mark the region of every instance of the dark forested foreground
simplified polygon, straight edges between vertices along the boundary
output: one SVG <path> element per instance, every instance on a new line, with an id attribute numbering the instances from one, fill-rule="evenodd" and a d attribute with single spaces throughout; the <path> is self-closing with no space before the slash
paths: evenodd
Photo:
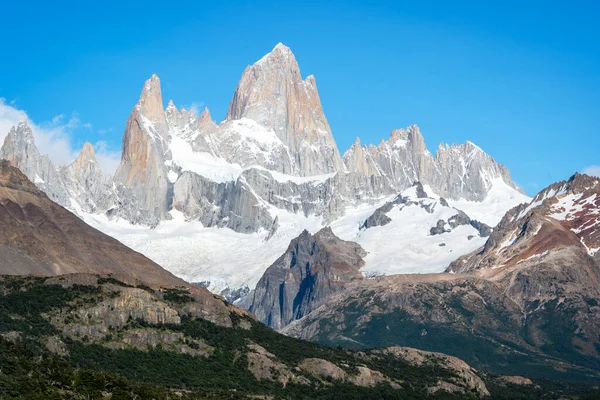
<path id="1" fill-rule="evenodd" d="M 221 326 L 193 315 L 194 299 L 183 289 L 153 289 L 147 286 L 134 287 L 112 278 L 101 278 L 87 275 L 54 278 L 4 277 L 0 280 L 0 398 L 53 399 L 113 399 L 274 398 L 305 399 L 365 399 L 476 398 L 487 397 L 513 399 L 556 398 L 562 395 L 578 399 L 595 398 L 593 384 L 583 383 L 530 382 L 524 378 L 494 376 L 473 370 L 460 360 L 437 353 L 430 353 L 404 348 L 393 348 L 360 352 L 320 345 L 283 336 L 242 314 L 235 318 L 231 327 Z"/>

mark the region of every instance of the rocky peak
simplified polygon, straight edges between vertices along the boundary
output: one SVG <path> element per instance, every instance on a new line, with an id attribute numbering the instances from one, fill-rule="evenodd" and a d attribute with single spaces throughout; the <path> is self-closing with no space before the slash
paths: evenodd
<path id="1" fill-rule="evenodd" d="M 43 190 L 51 190 L 56 188 L 48 188 L 46 184 L 50 181 L 55 181 L 59 178 L 55 167 L 46 156 L 41 156 L 36 146 L 34 136 L 32 130 L 26 122 L 22 122 L 10 130 L 4 141 L 1 151 L 2 158 L 8 160 L 12 166 L 18 168 L 37 185 Z M 53 196 L 49 193 L 52 198 Z"/>
<path id="2" fill-rule="evenodd" d="M 91 179 L 102 178 L 101 168 L 95 156 L 93 145 L 89 142 L 85 142 L 80 153 L 76 160 L 69 166 L 69 170 L 73 173 L 74 178 L 79 181 L 79 177 L 86 180 Z M 88 182 L 98 184 L 99 182 Z"/>
<path id="3" fill-rule="evenodd" d="M 76 163 L 82 164 L 84 162 L 97 162 L 95 155 L 94 148 L 92 144 L 88 142 L 85 142 L 79 155 L 75 162 Z"/>
<path id="4" fill-rule="evenodd" d="M 542 202 L 545 200 L 559 196 L 569 195 L 581 195 L 589 192 L 591 194 L 597 191 L 600 180 L 599 178 L 583 174 L 576 173 L 565 181 L 558 182 L 551 185 L 540 192 L 533 198 L 532 203 L 537 203 Z"/>
<path id="5" fill-rule="evenodd" d="M 137 105 L 142 115 L 144 116 L 153 122 L 164 122 L 165 117 L 162 99 L 161 86 L 159 77 L 154 73 L 145 83 Z"/>
<path id="6" fill-rule="evenodd" d="M 169 200 L 168 196 L 169 184 L 167 176 L 168 172 L 164 163 L 168 150 L 169 130 L 163 105 L 159 78 L 155 74 L 145 82 L 138 104 L 134 108 L 128 119 L 123 136 L 123 142 L 121 162 L 115 173 L 114 181 L 129 188 L 137 200 L 140 208 L 138 215 L 142 215 L 141 220 L 133 222 L 155 225 L 159 220 L 167 217 L 169 206 Z M 169 111 L 173 113 L 174 104 Z"/>
<path id="7" fill-rule="evenodd" d="M 2 149 L 3 158 L 7 159 L 14 162 L 16 158 L 28 158 L 32 156 L 39 157 L 39 153 L 35 144 L 35 141 L 33 133 L 27 122 L 23 121 L 11 129 L 5 138 Z"/>
<path id="8" fill-rule="evenodd" d="M 356 243 L 340 240 L 329 227 L 325 227 L 314 235 L 305 230 L 296 238 L 292 240 L 286 252 L 268 268 L 256 287 L 253 301 L 252 310 L 261 321 L 276 329 L 280 329 L 325 303 L 331 295 L 341 290 L 351 281 L 363 278 L 359 270 L 364 264 L 365 251 Z"/>
<path id="9" fill-rule="evenodd" d="M 326 118 L 323 112 L 314 77 L 310 76 L 305 80 L 302 79 L 299 67 L 293 54 L 285 45 L 278 44 L 273 50 L 251 66 L 247 67 L 236 89 L 227 114 L 227 120 L 237 120 L 243 118 L 248 118 L 273 131 L 290 150 L 291 154 L 295 155 L 295 173 L 301 175 L 313 175 L 339 171 L 343 169 L 341 159 Z"/>
<path id="10" fill-rule="evenodd" d="M 8 135 L 5 139 L 5 143 L 8 141 L 21 141 L 25 142 L 29 144 L 35 144 L 33 132 L 26 121 L 20 122 L 9 131 Z"/>
<path id="11" fill-rule="evenodd" d="M 393 130 L 387 143 L 391 146 L 397 148 L 406 146 L 407 143 L 410 143 L 412 147 L 424 150 L 426 150 L 424 139 L 420 131 L 419 127 L 415 124 L 409 126 L 405 129 L 401 129 L 403 128 Z"/>
<path id="12" fill-rule="evenodd" d="M 197 123 L 199 128 L 201 132 L 214 133 L 217 129 L 217 125 L 213 120 L 210 112 L 208 108 L 206 106 L 199 118 Z"/>
<path id="13" fill-rule="evenodd" d="M 177 108 L 174 103 L 172 99 L 170 100 L 169 101 L 166 110 L 168 112 L 172 112 L 177 110 Z"/>
<path id="14" fill-rule="evenodd" d="M 346 169 L 351 172 L 357 172 L 364 176 L 379 176 L 380 172 L 371 155 L 370 150 L 365 146 L 361 146 L 360 138 L 357 138 L 355 142 L 346 152 L 343 157 L 343 159 Z"/>

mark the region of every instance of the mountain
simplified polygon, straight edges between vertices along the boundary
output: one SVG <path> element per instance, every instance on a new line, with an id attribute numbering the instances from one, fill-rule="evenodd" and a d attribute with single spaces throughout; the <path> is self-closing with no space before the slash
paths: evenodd
<path id="1" fill-rule="evenodd" d="M 527 374 L 550 379 L 570 379 L 597 380 L 600 375 L 600 306 L 600 266 L 596 249 L 599 208 L 597 202 L 600 179 L 576 174 L 571 179 L 552 185 L 537 194 L 531 202 L 517 206 L 507 212 L 482 247 L 452 262 L 445 274 L 395 275 L 352 281 L 322 305 L 282 330 L 286 334 L 323 343 L 358 348 L 401 345 L 432 351 L 441 350 L 461 358 L 478 368 L 504 374 Z"/>
<path id="2" fill-rule="evenodd" d="M 512 273 L 522 267 L 558 256 L 563 253 L 569 253 L 569 257 L 590 258 L 596 262 L 600 261 L 600 201 L 600 184 L 597 178 L 575 173 L 569 180 L 553 184 L 536 195 L 530 203 L 523 204 L 510 210 L 498 225 L 483 249 L 458 260 L 449 267 L 449 271 L 462 273 L 475 271 L 482 274 L 498 276 Z M 496 267 L 494 273 L 490 271 L 490 266 Z M 591 283 L 598 281 L 590 276 Z"/>
<path id="3" fill-rule="evenodd" d="M 331 295 L 343 289 L 344 284 L 356 279 L 364 279 L 359 270 L 364 264 L 365 251 L 355 243 L 342 241 L 333 234 L 331 228 L 327 227 L 312 235 L 306 230 L 291 242 L 286 252 L 267 269 L 255 288 L 253 303 L 251 310 L 259 319 L 275 329 L 279 329 L 324 304 Z"/>
<path id="4" fill-rule="evenodd" d="M 589 393 L 592 387 L 584 384 L 549 384 L 517 376 L 501 376 L 480 372 L 456 357 L 398 346 L 361 351 L 330 347 L 286 337 L 257 322 L 252 315 L 232 306 L 201 288 L 182 282 L 146 258 L 90 227 L 70 212 L 53 202 L 18 170 L 5 160 L 0 163 L 0 225 L 2 234 L 0 252 L 0 338 L 0 389 L 4 395 L 32 398 L 183 398 L 239 398 L 273 396 L 284 398 L 394 398 L 411 399 L 434 398 L 479 398 L 505 396 L 511 398 L 552 397 Z M 345 282 L 349 287 L 356 281 L 367 281 L 358 274 L 364 253 L 357 244 L 340 241 L 327 227 L 314 235 L 304 232 L 279 262 L 284 272 L 292 268 L 298 279 L 286 279 L 286 283 L 309 282 L 300 302 L 308 306 L 314 300 L 310 293 L 319 294 L 322 283 L 338 281 L 349 275 L 357 279 Z M 306 276 L 298 263 L 305 263 L 310 276 Z M 282 276 L 275 270 L 268 279 L 278 279 Z"/>
<path id="5" fill-rule="evenodd" d="M 426 148 L 424 138 L 416 125 L 392 131 L 390 138 L 376 146 L 361 145 L 360 139 L 341 157 L 321 104 L 314 77 L 302 78 L 297 61 L 289 48 L 279 43 L 273 50 L 244 71 L 230 104 L 225 120 L 217 124 L 207 108 L 199 116 L 170 102 L 164 108 L 160 79 L 155 74 L 147 80 L 125 126 L 121 161 L 113 177 L 103 175 L 95 159 L 92 146 L 87 143 L 72 166 L 56 166 L 37 150 L 32 130 L 24 123 L 11 130 L 2 147 L 1 156 L 23 171 L 52 200 L 74 212 L 88 223 L 149 257 L 185 280 L 204 283 L 213 291 L 225 293 L 247 293 L 252 290 L 264 272 L 286 249 L 290 241 L 304 230 L 314 233 L 326 225 L 345 226 L 341 238 L 361 242 L 356 238 L 364 235 L 359 227 L 369 215 L 418 182 L 427 187 L 429 198 L 443 197 L 450 205 L 463 211 L 472 219 L 493 227 L 510 207 L 529 200 L 512 181 L 507 170 L 470 141 L 462 145 L 441 145 L 434 157 Z M 403 270 L 437 272 L 444 270 L 450 262 L 482 245 L 482 241 L 446 242 L 446 257 L 441 261 L 439 248 L 432 252 L 430 240 L 418 240 L 411 247 L 411 262 Z M 364 246 L 369 253 L 364 270 L 390 273 L 380 266 L 371 268 L 371 258 L 385 258 L 376 254 L 380 249 Z M 398 224 L 389 224 L 373 231 L 379 233 L 392 228 L 398 233 Z M 427 225 L 426 236 L 432 226 L 427 215 L 420 225 Z"/>
<path id="6" fill-rule="evenodd" d="M 245 118 L 255 121 L 260 125 L 273 131 L 287 148 L 291 157 L 291 171 L 281 167 L 279 172 L 302 176 L 316 175 L 343 171 L 343 165 L 330 128 L 322 108 L 314 76 L 310 75 L 303 80 L 295 56 L 288 47 L 279 42 L 272 51 L 254 64 L 246 68 L 236 89 L 227 114 L 226 120 L 238 120 Z"/>

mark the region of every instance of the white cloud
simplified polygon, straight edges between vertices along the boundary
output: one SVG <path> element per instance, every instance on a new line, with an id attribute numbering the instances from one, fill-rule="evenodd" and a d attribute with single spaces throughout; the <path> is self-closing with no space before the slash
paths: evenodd
<path id="1" fill-rule="evenodd" d="M 113 131 L 112 127 L 107 129 L 98 129 L 98 134 L 103 135 L 104 135 Z"/>
<path id="2" fill-rule="evenodd" d="M 12 103 L 8 104 L 5 99 L 0 98 L 0 138 L 2 142 L 12 127 L 16 126 L 20 122 L 26 121 L 31 128 L 33 132 L 37 148 L 42 155 L 48 155 L 52 162 L 58 165 L 67 165 L 76 159 L 81 149 L 73 147 L 71 135 L 73 130 L 79 127 L 91 129 L 91 124 L 81 124 L 78 115 L 74 112 L 65 124 L 65 115 L 61 114 L 54 117 L 48 122 L 36 123 L 30 119 L 25 111 L 14 107 Z M 105 142 L 102 142 L 96 151 L 96 155 L 104 173 L 114 173 L 120 159 L 120 154 L 109 149 Z"/>
<path id="3" fill-rule="evenodd" d="M 204 108 L 204 103 L 202 102 L 192 102 L 192 103 L 189 108 L 189 111 L 198 116 L 203 108 Z"/>
<path id="4" fill-rule="evenodd" d="M 600 177 L 600 165 L 594 165 L 586 167 L 582 172 L 588 175 Z"/>
<path id="5" fill-rule="evenodd" d="M 96 157 L 97 161 L 102 167 L 104 173 L 114 174 L 120 162 L 121 156 L 121 152 L 119 151 L 111 150 L 107 142 L 105 141 L 98 141 L 93 144 Z"/>

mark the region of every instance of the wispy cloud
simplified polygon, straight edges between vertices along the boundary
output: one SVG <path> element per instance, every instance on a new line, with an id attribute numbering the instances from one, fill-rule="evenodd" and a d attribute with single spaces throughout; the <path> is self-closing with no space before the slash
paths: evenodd
<path id="1" fill-rule="evenodd" d="M 203 110 L 204 106 L 204 102 L 192 102 L 192 103 L 189 108 L 189 109 L 193 114 L 198 115 L 200 114 L 201 110 Z"/>
<path id="2" fill-rule="evenodd" d="M 600 165 L 592 165 L 585 168 L 584 167 L 583 173 L 588 175 L 600 177 Z"/>
<path id="3" fill-rule="evenodd" d="M 121 156 L 121 151 L 112 150 L 107 142 L 102 140 L 94 143 L 94 147 L 96 156 L 98 162 L 102 167 L 104 173 L 109 173 L 114 174 L 120 162 Z"/>
<path id="4" fill-rule="evenodd" d="M 82 124 L 77 114 L 73 113 L 67 118 L 64 114 L 60 114 L 45 122 L 37 123 L 30 119 L 26 111 L 16 108 L 13 103 L 8 103 L 4 98 L 0 98 L 0 138 L 2 142 L 12 127 L 25 120 L 32 129 L 38 150 L 43 155 L 47 155 L 56 165 L 69 165 L 77 156 L 80 150 L 72 145 L 72 134 L 75 129 L 82 128 L 91 130 L 92 126 L 88 123 Z M 114 173 L 120 159 L 120 153 L 110 149 L 106 142 L 98 142 L 94 145 L 97 159 L 105 173 Z"/>
<path id="5" fill-rule="evenodd" d="M 113 128 L 109 128 L 107 129 L 98 129 L 97 133 L 100 135 L 104 135 L 113 131 Z"/>

